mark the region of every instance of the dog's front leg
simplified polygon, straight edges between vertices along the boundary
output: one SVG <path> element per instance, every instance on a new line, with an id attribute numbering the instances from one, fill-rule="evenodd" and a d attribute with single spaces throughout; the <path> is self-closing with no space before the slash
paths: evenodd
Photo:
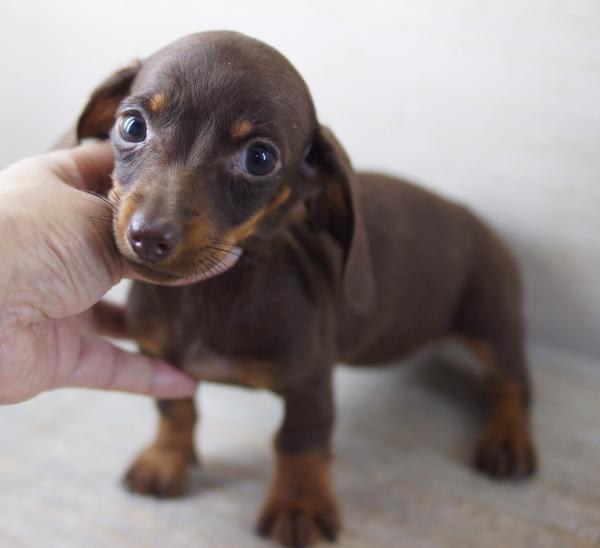
<path id="1" fill-rule="evenodd" d="M 137 493 L 159 497 L 176 497 L 183 493 L 186 475 L 190 465 L 197 462 L 193 437 L 197 416 L 193 397 L 179 400 L 158 400 L 157 405 L 160 417 L 157 434 L 154 442 L 140 453 L 126 474 L 124 481 L 130 490 Z"/>
<path id="2" fill-rule="evenodd" d="M 262 510 L 257 527 L 259 534 L 272 537 L 286 546 L 306 546 L 314 543 L 322 537 L 332 541 L 336 539 L 341 525 L 335 497 L 332 490 L 331 469 L 331 440 L 334 418 L 331 371 L 329 367 L 323 373 L 281 392 L 285 405 L 284 421 L 275 439 L 276 469 L 270 492 Z"/>

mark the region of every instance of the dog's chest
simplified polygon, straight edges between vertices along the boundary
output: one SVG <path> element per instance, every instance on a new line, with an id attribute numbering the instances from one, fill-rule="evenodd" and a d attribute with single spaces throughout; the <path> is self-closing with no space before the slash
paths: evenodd
<path id="1" fill-rule="evenodd" d="M 267 321 L 273 309 L 261 300 L 252 299 L 252 295 L 236 295 L 236 299 L 228 299 L 221 288 L 214 283 L 210 288 L 192 286 L 179 288 L 155 287 L 138 283 L 134 285 L 130 299 L 129 310 L 136 339 L 145 352 L 167 359 L 192 376 L 200 380 L 241 385 L 250 387 L 273 389 L 279 384 L 278 378 L 283 372 L 276 359 L 267 359 L 268 349 L 280 346 L 284 331 L 273 326 L 281 326 L 281 321 Z"/>

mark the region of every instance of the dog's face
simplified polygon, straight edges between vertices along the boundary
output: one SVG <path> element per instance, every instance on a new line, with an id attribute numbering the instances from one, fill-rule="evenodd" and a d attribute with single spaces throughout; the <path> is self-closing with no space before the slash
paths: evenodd
<path id="1" fill-rule="evenodd" d="M 267 235 L 296 204 L 313 200 L 313 212 L 341 243 L 348 257 L 356 223 L 349 162 L 333 138 L 318 125 L 308 87 L 289 62 L 272 47 L 234 32 L 210 32 L 188 36 L 164 48 L 146 60 L 116 72 L 95 90 L 78 123 L 78 137 L 110 137 L 115 151 L 115 169 L 110 197 L 116 207 L 113 225 L 117 247 L 131 267 L 145 280 L 160 283 L 189 283 L 219 273 L 235 263 L 238 248 L 243 248 L 252 239 Z"/>
<path id="2" fill-rule="evenodd" d="M 236 249 L 258 233 L 269 217 L 271 223 L 297 199 L 300 170 L 315 126 L 315 118 L 310 96 L 301 78 L 282 56 L 264 44 L 232 33 L 204 33 L 179 40 L 138 65 L 120 71 L 98 89 L 80 119 L 79 136 L 102 134 L 111 126 L 110 136 L 115 152 L 114 188 L 109 196 L 118 207 L 114 224 L 115 238 L 120 252 L 141 275 L 159 282 L 188 282 L 212 272 L 223 270 L 235 260 Z"/>

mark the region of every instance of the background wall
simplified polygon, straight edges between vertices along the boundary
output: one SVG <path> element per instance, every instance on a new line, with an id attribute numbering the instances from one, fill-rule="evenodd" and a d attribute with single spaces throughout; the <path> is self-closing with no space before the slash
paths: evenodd
<path id="1" fill-rule="evenodd" d="M 144 56 L 175 38 L 194 31 L 223 28 L 239 30 L 269 42 L 284 52 L 303 74 L 313 92 L 321 120 L 333 127 L 357 166 L 377 168 L 409 177 L 472 205 L 501 232 L 521 258 L 527 285 L 527 310 L 531 335 L 585 352 L 600 354 L 600 245 L 600 3 L 596 0 L 497 1 L 471 0 L 304 1 L 300 2 L 197 1 L 143 2 L 107 0 L 100 2 L 0 0 L 0 167 L 23 156 L 45 150 L 74 119 L 94 85 L 107 74 L 137 56 Z"/>

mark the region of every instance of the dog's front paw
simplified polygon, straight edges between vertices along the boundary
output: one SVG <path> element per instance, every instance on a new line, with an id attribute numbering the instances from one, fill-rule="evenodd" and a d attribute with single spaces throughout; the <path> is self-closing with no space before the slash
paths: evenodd
<path id="1" fill-rule="evenodd" d="M 264 507 L 257 524 L 257 533 L 264 537 L 271 537 L 282 545 L 297 548 L 309 546 L 314 544 L 323 538 L 332 542 L 336 540 L 341 528 L 341 522 L 336 503 L 332 496 L 318 496 L 294 499 L 281 494 L 269 497 Z"/>
<path id="2" fill-rule="evenodd" d="M 492 424 L 484 434 L 478 445 L 475 456 L 475 466 L 482 472 L 495 478 L 514 478 L 530 476 L 535 472 L 537 464 L 536 450 L 527 428 L 523 425 L 511 423 Z"/>
<path id="3" fill-rule="evenodd" d="M 150 446 L 141 453 L 130 467 L 124 478 L 124 483 L 131 491 L 141 494 L 163 498 L 180 496 L 183 492 L 188 467 L 197 462 L 193 448 L 174 446 L 163 446 L 155 444 Z"/>

